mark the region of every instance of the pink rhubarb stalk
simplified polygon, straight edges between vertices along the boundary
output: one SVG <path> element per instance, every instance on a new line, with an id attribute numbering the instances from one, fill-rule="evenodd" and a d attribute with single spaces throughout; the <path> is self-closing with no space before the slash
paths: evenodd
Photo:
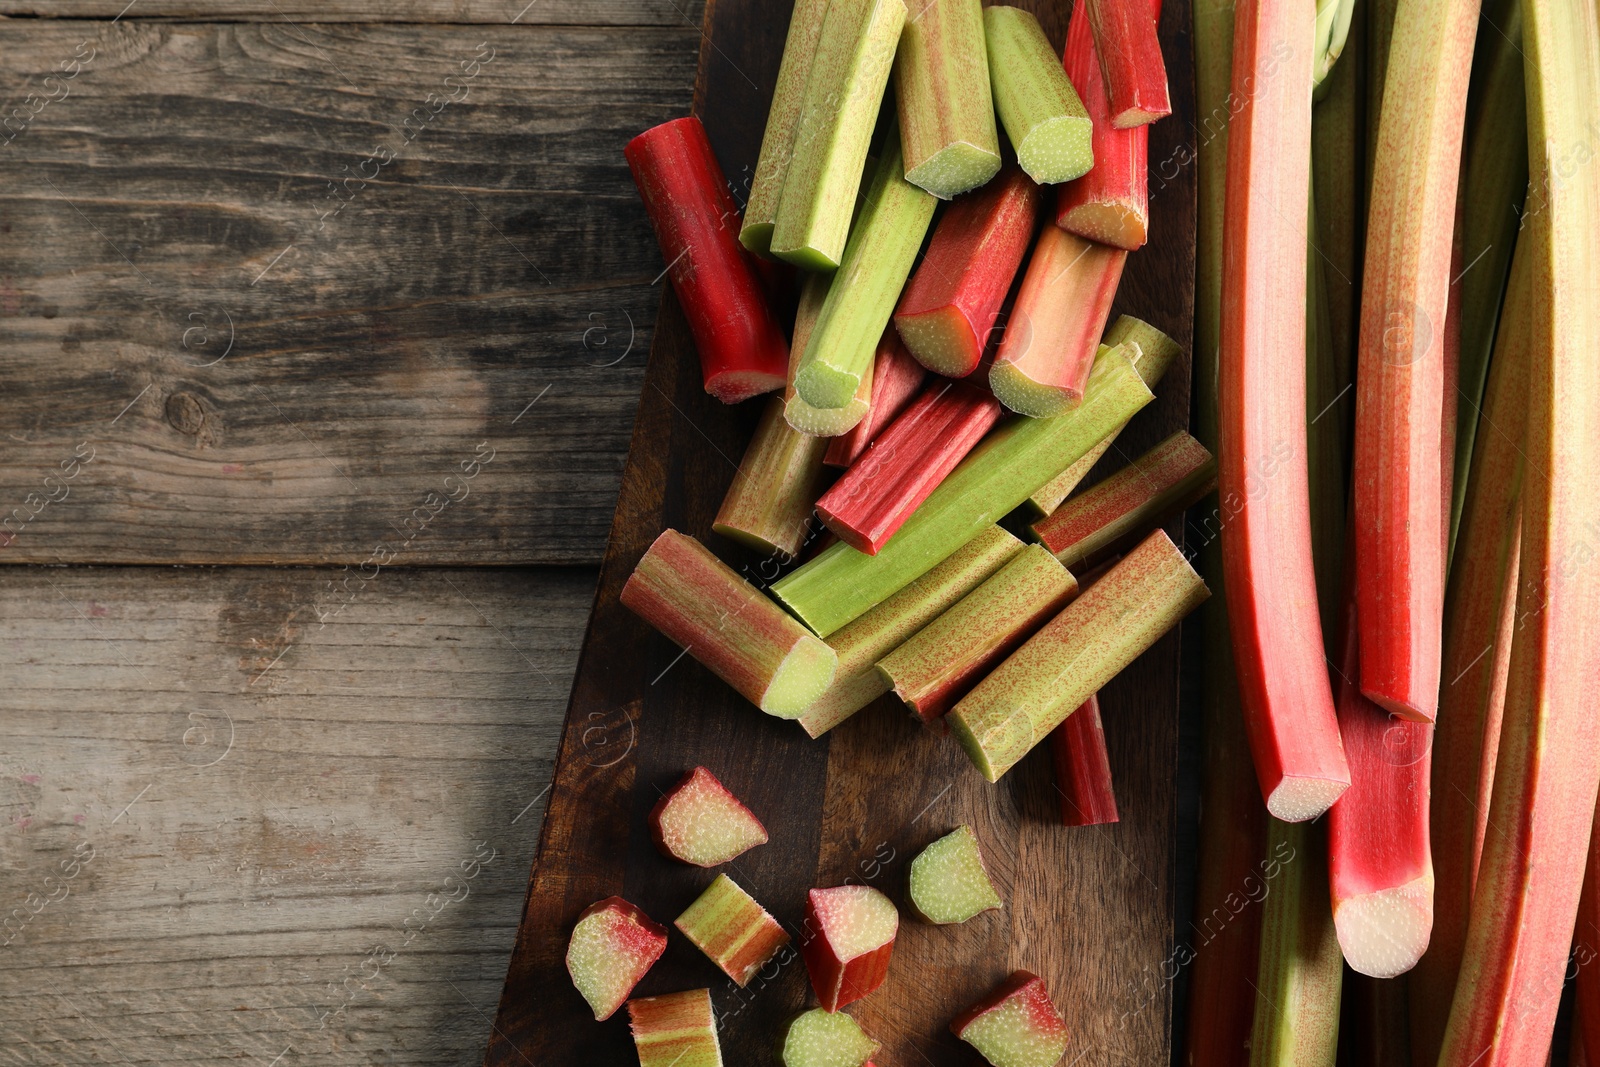
<path id="1" fill-rule="evenodd" d="M 579 916 L 570 939 L 565 963 L 573 983 L 588 1003 L 596 1020 L 606 1020 L 616 1011 L 667 947 L 666 928 L 653 921 L 634 905 L 620 897 L 613 896 L 589 906 Z"/>
<path id="2" fill-rule="evenodd" d="M 874 438 L 899 416 L 917 395 L 926 376 L 924 368 L 906 348 L 894 328 L 888 328 L 880 340 L 871 377 L 870 405 L 865 417 L 850 430 L 830 440 L 823 461 L 826 466 L 848 468 L 865 452 Z"/>
<path id="3" fill-rule="evenodd" d="M 1030 416 L 1047 417 L 1063 413 L 1081 401 L 1121 276 L 1127 252 L 1088 242 L 1055 226 L 1044 226 L 1037 241 L 990 374 L 990 386 L 1007 408 Z"/>
<path id="4" fill-rule="evenodd" d="M 706 768 L 695 767 L 656 803 L 647 819 L 655 845 L 665 855 L 696 866 L 711 867 L 729 861 L 753 847 L 767 842 L 768 834 L 758 818 Z"/>
<path id="5" fill-rule="evenodd" d="M 714 521 L 713 530 L 764 553 L 776 553 L 789 559 L 797 555 L 805 542 L 819 486 L 827 440 L 797 432 L 785 419 L 783 398 L 775 396 L 766 400 L 761 419 Z"/>
<path id="6" fill-rule="evenodd" d="M 824 1009 L 832 1012 L 873 992 L 885 981 L 898 925 L 898 913 L 890 899 L 876 889 L 859 884 L 812 890 L 808 894 L 804 924 L 807 935 L 801 950 L 813 987 Z"/>
<path id="7" fill-rule="evenodd" d="M 1237 111 L 1230 125 L 1221 301 L 1219 395 L 1219 491 L 1225 520 L 1221 532 L 1230 627 L 1240 694 L 1259 784 L 1271 814 L 1288 821 L 1312 819 L 1326 810 L 1350 784 L 1324 658 L 1312 557 L 1306 443 L 1306 283 L 1304 222 L 1309 204 L 1313 0 L 1243 0 L 1236 12 L 1232 72 Z M 1277 76 L 1258 79 L 1255 73 L 1266 62 L 1276 62 Z"/>
<path id="8" fill-rule="evenodd" d="M 702 988 L 637 1000 L 629 1001 L 630 1027 L 641 1067 L 722 1067 L 716 1023 L 709 989 Z"/>
<path id="9" fill-rule="evenodd" d="M 790 940 L 789 935 L 753 898 L 726 875 L 722 873 L 673 923 L 684 936 L 741 987 Z"/>
<path id="10" fill-rule="evenodd" d="M 1069 1037 L 1066 1025 L 1051 1000 L 1042 978 L 1025 970 L 1017 970 L 987 996 L 954 1019 L 950 1025 L 951 1032 L 978 1050 L 989 1063 L 1015 1067 L 1054 1067 L 1065 1052 Z"/>
<path id="11" fill-rule="evenodd" d="M 1111 771 L 1098 698 L 1095 693 L 1052 732 L 1050 739 L 1056 787 L 1059 795 L 1062 823 L 1067 826 L 1103 825 L 1119 821 Z"/>
<path id="12" fill-rule="evenodd" d="M 858 461 L 817 501 L 816 508 L 825 525 L 849 546 L 875 556 L 894 533 L 997 422 L 1001 412 L 1000 404 L 984 391 L 964 382 L 936 381 L 879 435 Z"/>
<path id="13" fill-rule="evenodd" d="M 892 322 L 916 359 L 931 371 L 950 377 L 963 377 L 976 370 L 1005 297 L 1031 240 L 1041 200 L 1040 188 L 1013 163 L 986 186 L 954 201 L 938 223 L 926 255 L 901 297 Z"/>
<path id="14" fill-rule="evenodd" d="M 692 116 L 661 124 L 635 137 L 626 147 L 625 156 L 654 227 L 671 280 L 699 351 L 705 390 L 725 403 L 735 403 L 784 386 L 789 351 L 748 252 L 738 242 L 740 215 L 699 118 Z"/>
<path id="15" fill-rule="evenodd" d="M 1166 73 L 1157 33 L 1158 8 L 1153 14 L 1148 0 L 1085 0 L 1109 100 L 1112 126 L 1123 129 L 1147 124 L 1171 113 Z"/>

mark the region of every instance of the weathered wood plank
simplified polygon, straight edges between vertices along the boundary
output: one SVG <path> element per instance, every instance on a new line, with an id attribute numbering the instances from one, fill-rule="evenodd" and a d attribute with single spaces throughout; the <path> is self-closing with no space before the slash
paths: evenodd
<path id="1" fill-rule="evenodd" d="M 47 18 L 115 19 L 182 18 L 195 20 L 293 22 L 387 22 L 519 24 L 696 26 L 701 22 L 703 0 L 320 0 L 120 0 L 0 0 L 0 16 Z"/>
<path id="2" fill-rule="evenodd" d="M 655 311 L 660 257 L 621 154 L 630 136 L 686 110 L 699 36 L 696 28 L 446 27 L 337 25 L 0 22 L 0 98 L 56 93 L 0 150 L 0 455 L 0 562 L 348 562 L 392 551 L 405 564 L 593 563 L 601 555 Z M 469 497 L 445 482 L 484 441 L 497 452 Z M 414 508 L 434 513 L 447 493 L 458 498 L 421 537 Z M 64 484 L 61 463 L 92 454 Z"/>
<path id="3" fill-rule="evenodd" d="M 312 605 L 326 593 L 326 570 L 8 568 L 0 576 L 0 952 L 0 1065 L 258 1062 L 315 1065 L 470 1063 L 478 1059 L 514 936 L 579 635 L 593 595 L 591 569 L 383 571 L 341 615 L 320 626 Z M 625 731 L 591 733 L 594 751 L 627 747 Z"/>

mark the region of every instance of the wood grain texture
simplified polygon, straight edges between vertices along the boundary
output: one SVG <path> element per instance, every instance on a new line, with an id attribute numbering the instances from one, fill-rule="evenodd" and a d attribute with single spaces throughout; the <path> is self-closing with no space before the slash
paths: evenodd
<path id="1" fill-rule="evenodd" d="M 598 562 L 603 548 L 658 298 L 660 256 L 621 153 L 631 135 L 686 110 L 699 32 L 693 26 L 629 28 L 132 23 L 0 22 L 0 88 L 13 139 L 0 143 L 0 419 L 0 562 L 361 563 L 383 542 L 409 565 Z M 447 477 L 485 440 L 500 451 L 476 492 L 418 538 L 414 508 L 434 514 Z M 95 453 L 65 491 L 44 481 L 83 444 Z"/>
<path id="2" fill-rule="evenodd" d="M 331 575 L 306 569 L 7 568 L 0 575 L 0 931 L 0 1064 L 202 1064 L 407 1065 L 461 1064 L 478 1059 L 515 930 L 582 624 L 592 602 L 592 569 L 385 571 L 339 616 L 320 626 L 313 608 Z M 626 750 L 626 733 L 590 732 L 590 749 Z"/>
<path id="3" fill-rule="evenodd" d="M 880 1063 L 956 1065 L 973 1058 L 945 1029 L 951 1016 L 1016 966 L 1044 974 L 1074 1036 L 1065 1062 L 1146 1066 L 1168 1062 L 1171 1042 L 1178 639 L 1167 638 L 1101 694 L 1123 821 L 1091 830 L 1059 827 L 1046 752 L 1036 752 L 997 787 L 988 786 L 949 742 L 925 734 L 889 699 L 875 704 L 819 742 L 755 710 L 617 604 L 617 592 L 650 540 L 667 525 L 701 537 L 754 576 L 761 565 L 708 532 L 749 430 L 752 414 L 732 418 L 700 394 L 694 352 L 671 295 L 663 303 L 606 561 L 580 663 L 526 909 L 485 1063 L 490 1066 L 630 1063 L 626 1021 L 590 1022 L 561 962 L 577 911 L 617 892 L 669 924 L 712 876 L 666 862 L 651 846 L 644 818 L 654 800 L 689 766 L 705 763 L 766 822 L 772 841 L 731 863 L 729 872 L 797 936 L 806 888 L 854 880 L 877 885 L 903 904 L 906 868 L 917 850 L 961 821 L 975 825 L 1007 906 L 953 930 L 904 921 L 886 986 L 851 1010 L 885 1047 Z M 1162 29 L 1177 117 L 1153 127 L 1151 161 L 1165 181 L 1152 181 L 1152 246 L 1130 258 L 1117 304 L 1184 340 L 1192 335 L 1194 183 L 1183 146 L 1193 113 L 1187 6 L 1168 4 Z M 757 0 L 711 0 L 695 101 L 727 170 L 735 174 L 754 160 L 787 20 Z M 739 991 L 688 944 L 676 937 L 639 989 L 643 995 L 710 985 L 727 1063 L 768 1063 L 782 1023 L 810 999 L 803 967 L 791 953 Z M 1189 370 L 1184 360 L 1105 461 L 1123 464 L 1187 421 Z M 600 768 L 581 743 L 586 729 L 622 716 L 639 723 L 639 745 L 625 760 Z M 1043 2 L 1032 5 L 1059 48 L 1067 11 Z"/>
<path id="4" fill-rule="evenodd" d="M 61 19 L 174 18 L 210 21 L 264 21 L 281 23 L 378 22 L 596 25 L 699 26 L 703 0 L 131 0 L 0 0 L 0 16 Z"/>

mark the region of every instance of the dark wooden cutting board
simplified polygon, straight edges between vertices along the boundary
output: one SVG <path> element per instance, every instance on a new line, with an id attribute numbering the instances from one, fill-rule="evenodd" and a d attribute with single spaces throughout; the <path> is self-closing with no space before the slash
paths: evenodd
<path id="1" fill-rule="evenodd" d="M 624 1012 L 597 1024 L 566 974 L 563 955 L 575 915 L 593 901 L 619 893 L 668 926 L 716 874 L 669 862 L 653 849 L 644 821 L 651 806 L 689 767 L 705 764 L 764 820 L 772 839 L 724 868 L 791 931 L 798 932 L 807 889 L 853 881 L 875 885 L 902 905 L 903 917 L 887 984 L 849 1010 L 883 1045 L 878 1067 L 976 1063 L 977 1056 L 947 1031 L 951 1017 L 1019 966 L 1042 974 L 1073 1035 L 1064 1064 L 1166 1065 L 1171 1049 L 1179 645 L 1177 634 L 1162 641 L 1103 692 L 1104 717 L 1121 816 L 1113 827 L 1061 827 L 1047 752 L 1040 748 L 996 786 L 986 784 L 953 743 L 924 731 L 889 697 L 815 742 L 793 724 L 763 715 L 620 605 L 617 594 L 645 548 L 667 526 L 693 534 L 759 581 L 761 563 L 709 531 L 751 431 L 755 405 L 730 410 L 704 394 L 687 326 L 670 290 L 665 293 L 608 548 L 576 678 L 524 914 L 485 1061 L 490 1067 L 593 1067 L 636 1063 Z M 1117 304 L 1187 342 L 1192 336 L 1195 201 L 1193 88 L 1188 4 L 1167 4 L 1161 33 L 1176 115 L 1151 128 L 1152 244 L 1129 258 Z M 769 0 L 707 0 L 695 101 L 730 180 L 743 187 L 754 166 L 787 26 L 788 6 Z M 740 991 L 674 930 L 667 952 L 637 989 L 640 996 L 710 986 L 719 1018 L 724 1060 L 731 1067 L 774 1063 L 782 1023 L 811 1002 L 803 963 L 791 952 Z M 908 863 L 922 846 L 964 821 L 975 828 L 1006 906 L 957 927 L 934 927 L 912 920 L 904 907 Z M 1183 360 L 1106 460 L 1119 465 L 1188 422 L 1190 368 Z M 1060 49 L 1069 5 L 1027 1 Z"/>

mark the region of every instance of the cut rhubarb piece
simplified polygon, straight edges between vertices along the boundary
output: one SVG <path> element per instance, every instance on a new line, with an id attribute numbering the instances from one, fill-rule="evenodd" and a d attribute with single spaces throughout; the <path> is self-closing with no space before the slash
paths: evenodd
<path id="1" fill-rule="evenodd" d="M 1065 1052 L 1069 1037 L 1065 1023 L 1051 1001 L 1043 979 L 1025 970 L 1017 970 L 989 995 L 956 1018 L 950 1025 L 952 1033 L 975 1048 L 994 1067 L 1054 1067 Z"/>
<path id="2" fill-rule="evenodd" d="M 734 403 L 782 387 L 789 351 L 748 252 L 737 241 L 738 210 L 699 118 L 691 116 L 660 125 L 632 138 L 624 152 L 658 239 L 670 279 L 696 342 L 706 391 L 725 403 Z"/>
<path id="3" fill-rule="evenodd" d="M 1082 403 L 1072 411 L 1054 419 L 1017 419 L 997 427 L 935 490 L 876 556 L 869 556 L 845 544 L 835 544 L 773 585 L 772 590 L 790 610 L 825 637 L 903 588 L 1013 508 L 1123 424 L 1153 398 L 1132 365 L 1126 345 L 1107 350 L 1098 358 Z"/>
<path id="4" fill-rule="evenodd" d="M 879 1043 L 865 1035 L 852 1017 L 842 1012 L 835 1013 L 819 1008 L 803 1013 L 790 1022 L 785 1032 L 781 1056 L 783 1067 L 864 1067 L 879 1048 Z"/>
<path id="5" fill-rule="evenodd" d="M 1060 415 L 1079 402 L 1096 355 L 1126 259 L 1125 251 L 1090 242 L 1048 224 L 1041 230 L 988 379 L 996 397 L 1010 409 L 1036 418 Z"/>
<path id="6" fill-rule="evenodd" d="M 822 472 L 823 458 L 829 442 L 794 430 L 785 419 L 783 399 L 770 397 L 751 441 L 713 523 L 714 531 L 761 551 L 791 558 L 798 554 L 806 538 Z"/>
<path id="7" fill-rule="evenodd" d="M 1240 695 L 1259 782 L 1270 812 L 1288 822 L 1314 818 L 1328 808 L 1350 784 L 1325 663 L 1312 556 L 1306 442 L 1306 242 L 1304 224 L 1309 208 L 1311 27 L 1315 13 L 1311 0 L 1248 0 L 1237 8 L 1232 69 L 1238 110 L 1230 124 L 1220 317 L 1219 478 L 1222 547 L 1230 626 Z M 1266 62 L 1274 62 L 1279 76 L 1258 79 L 1255 72 Z"/>
<path id="8" fill-rule="evenodd" d="M 788 378 L 784 393 L 785 419 L 796 431 L 816 437 L 836 437 L 851 431 L 862 423 L 870 411 L 874 382 L 871 375 L 864 376 L 852 400 L 842 408 L 818 408 L 808 403 L 795 389 L 794 380 L 811 333 L 830 290 L 834 274 L 809 274 L 801 288 L 789 357 Z"/>
<path id="9" fill-rule="evenodd" d="M 884 331 L 878 345 L 871 377 L 870 407 L 863 419 L 847 432 L 832 439 L 823 458 L 824 465 L 848 468 L 865 452 L 870 444 L 916 397 L 926 376 L 924 368 L 905 347 L 893 328 Z"/>
<path id="10" fill-rule="evenodd" d="M 927 231 L 937 199 L 905 181 L 898 136 L 891 125 L 885 151 L 810 335 L 793 382 L 800 396 L 817 408 L 835 408 L 847 405 L 871 370 L 876 346 L 887 324 Z"/>
<path id="11" fill-rule="evenodd" d="M 898 911 L 886 895 L 868 886 L 850 885 L 810 890 L 804 915 L 807 938 L 801 947 L 812 985 L 824 1009 L 831 1013 L 870 994 L 881 985 L 887 974 L 890 956 L 898 927 Z"/>
<path id="12" fill-rule="evenodd" d="M 988 580 L 879 662 L 878 668 L 900 697 L 925 725 L 936 722 L 983 677 L 1059 611 L 1077 593 L 1078 583 L 1060 562 L 1039 546 L 1030 544 Z"/>
<path id="13" fill-rule="evenodd" d="M 660 996 L 628 1001 L 630 1025 L 641 1067 L 722 1067 L 715 1016 L 708 989 L 703 988 Z"/>
<path id="14" fill-rule="evenodd" d="M 1357 587 L 1363 692 L 1380 706 L 1408 720 L 1434 721 L 1438 699 L 1445 569 L 1441 530 L 1447 529 L 1438 456 L 1443 433 L 1444 339 L 1467 84 L 1478 17 L 1478 0 L 1419 0 L 1399 6 L 1390 44 L 1387 79 L 1396 91 L 1385 91 L 1374 160 L 1360 320 L 1353 478 L 1356 564 L 1362 577 Z"/>
<path id="15" fill-rule="evenodd" d="M 1148 239 L 1148 130 L 1143 123 L 1124 130 L 1113 125 L 1111 103 L 1101 71 L 1087 3 L 1074 8 L 1068 31 L 1063 66 L 1070 81 L 1077 88 L 1093 125 L 1092 148 L 1095 165 L 1088 173 L 1062 186 L 1058 196 L 1056 220 L 1059 227 L 1094 241 L 1129 250 L 1141 248 Z M 1149 3 L 1153 21 L 1159 17 L 1160 0 Z M 1136 5 L 1140 0 L 1115 0 Z"/>
<path id="16" fill-rule="evenodd" d="M 1127 345 L 1138 353 L 1134 357 L 1135 368 L 1146 385 L 1153 390 L 1171 366 L 1184 353 L 1178 343 L 1151 325 L 1131 316 L 1123 315 L 1114 322 L 1101 343 L 1107 345 Z M 1032 494 L 1026 503 L 1031 512 L 1041 516 L 1050 514 L 1069 496 L 1116 440 L 1120 432 L 1121 427 L 1100 442 L 1086 454 Z"/>
<path id="17" fill-rule="evenodd" d="M 1096 563 L 1128 537 L 1144 535 L 1152 526 L 1198 501 L 1215 487 L 1215 461 L 1209 451 L 1186 432 L 1179 431 L 1121 470 L 1066 502 L 1031 528 L 1040 542 L 1066 566 Z"/>
<path id="18" fill-rule="evenodd" d="M 890 684 L 874 665 L 996 573 L 1024 548 L 1019 539 L 997 526 L 990 526 L 939 564 L 827 639 L 840 660 L 835 682 L 798 720 L 809 735 L 816 738 L 890 690 Z"/>
<path id="19" fill-rule="evenodd" d="M 984 10 L 984 24 L 994 102 L 1021 169 L 1039 184 L 1059 183 L 1081 176 L 1093 166 L 1091 121 L 1035 15 L 1016 7 L 996 6 Z"/>
<path id="20" fill-rule="evenodd" d="M 1109 760 L 1097 694 L 1092 696 L 1051 733 L 1051 751 L 1063 825 L 1072 826 L 1104 825 L 1119 821 Z"/>
<path id="21" fill-rule="evenodd" d="M 986 392 L 962 381 L 937 380 L 875 439 L 860 459 L 815 504 L 824 524 L 847 545 L 875 556 L 910 516 L 1000 419 L 1001 404 Z"/>
<path id="22" fill-rule="evenodd" d="M 950 833 L 928 845 L 910 864 L 909 893 L 912 905 L 923 918 L 934 924 L 960 924 L 982 912 L 1002 908 L 1002 902 L 990 879 L 975 835 L 969 826 L 963 824 Z"/>
<path id="23" fill-rule="evenodd" d="M 622 603 L 673 641 L 762 710 L 779 718 L 796 718 L 832 681 L 836 664 L 834 652 L 693 538 L 669 529 L 655 540 L 625 584 L 620 596 Z"/>
<path id="24" fill-rule="evenodd" d="M 1249 1059 L 1250 1064 L 1301 1064 L 1331 1067 L 1336 1061 L 1343 966 L 1330 909 L 1325 840 L 1319 826 L 1272 820 L 1265 868 L 1275 874 L 1265 899 L 1258 968 L 1255 981 L 1255 1011 Z"/>
<path id="25" fill-rule="evenodd" d="M 800 124 L 807 86 L 830 0 L 796 0 L 791 15 L 782 58 L 741 229 L 738 238 L 751 252 L 764 256 L 769 255 L 774 225 L 795 145 L 796 132 Z"/>
<path id="26" fill-rule="evenodd" d="M 991 92 L 980 0 L 922 0 L 910 11 L 902 32 L 894 67 L 897 105 L 905 154 L 905 179 L 944 200 L 986 184 L 1000 169 L 1001 160 Z"/>
<path id="27" fill-rule="evenodd" d="M 1549 198 L 1524 235 L 1535 256 L 1531 271 L 1529 403 L 1522 455 L 1520 574 L 1515 626 L 1490 808 L 1493 830 L 1485 835 L 1462 962 L 1439 1065 L 1536 1063 L 1550 1046 L 1581 889 L 1600 771 L 1594 740 L 1600 735 L 1600 706 L 1593 698 L 1594 679 L 1600 671 L 1600 605 L 1594 578 L 1595 531 L 1600 528 L 1600 468 L 1594 443 L 1600 436 L 1600 362 L 1593 357 L 1593 338 L 1600 335 L 1600 177 L 1594 166 L 1575 165 L 1570 146 L 1587 144 L 1600 124 L 1600 30 L 1594 5 L 1535 0 L 1522 6 L 1529 106 L 1530 186 Z"/>
<path id="28" fill-rule="evenodd" d="M 665 855 L 696 866 L 711 867 L 727 862 L 753 847 L 768 842 L 767 832 L 757 817 L 707 769 L 701 765 L 687 774 L 651 809 L 648 821 L 657 848 Z"/>
<path id="29" fill-rule="evenodd" d="M 828 4 L 810 69 L 770 243 L 772 254 L 807 270 L 828 271 L 841 265 L 871 137 L 907 12 L 903 0 L 833 0 Z"/>
<path id="30" fill-rule="evenodd" d="M 1171 113 L 1165 67 L 1149 0 L 1085 0 L 1110 106 L 1112 126 L 1124 129 L 1147 124 Z"/>
<path id="31" fill-rule="evenodd" d="M 1207 588 L 1169 537 L 1159 529 L 1074 601 L 958 703 L 947 716 L 951 731 L 985 779 L 994 783 L 1079 706 L 1137 658 L 1206 598 Z"/>
<path id="32" fill-rule="evenodd" d="M 894 315 L 894 326 L 919 363 L 936 373 L 959 379 L 976 370 L 1006 295 L 1031 240 L 1041 197 L 1039 187 L 1018 168 L 1010 165 L 993 183 L 955 201 L 945 212 L 934 231 L 928 251 L 902 296 Z"/>
<path id="33" fill-rule="evenodd" d="M 607 1019 L 626 1001 L 630 993 L 664 951 L 667 944 L 667 930 L 623 898 L 613 896 L 589 906 L 579 916 L 569 941 L 565 965 L 573 982 L 592 1010 L 597 1021 Z"/>
<path id="34" fill-rule="evenodd" d="M 673 924 L 741 988 L 790 940 L 788 933 L 747 893 L 725 874 L 720 874 Z"/>

